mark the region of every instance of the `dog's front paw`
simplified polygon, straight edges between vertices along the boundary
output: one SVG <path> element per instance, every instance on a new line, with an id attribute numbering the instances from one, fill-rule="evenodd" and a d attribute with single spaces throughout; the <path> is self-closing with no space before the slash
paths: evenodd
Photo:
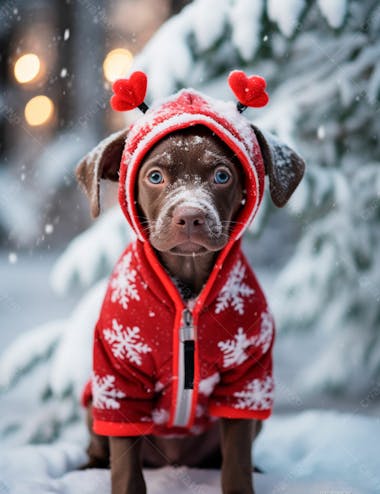
<path id="1" fill-rule="evenodd" d="M 222 472 L 222 494 L 255 494 L 253 484 L 252 475 L 231 475 L 230 472 Z"/>
<path id="2" fill-rule="evenodd" d="M 122 479 L 118 480 L 112 477 L 112 494 L 146 494 L 147 492 L 146 485 L 142 474 L 137 474 L 132 476 L 128 479 Z"/>
<path id="3" fill-rule="evenodd" d="M 239 487 L 235 485 L 235 486 L 229 488 L 228 486 L 225 490 L 225 488 L 222 489 L 223 494 L 255 494 L 254 488 L 246 486 L 242 487 Z"/>
<path id="4" fill-rule="evenodd" d="M 226 491 L 224 488 L 222 490 L 223 494 L 255 494 L 255 492 L 253 488 L 239 487 L 234 486 L 234 487 L 229 488 L 228 487 Z"/>

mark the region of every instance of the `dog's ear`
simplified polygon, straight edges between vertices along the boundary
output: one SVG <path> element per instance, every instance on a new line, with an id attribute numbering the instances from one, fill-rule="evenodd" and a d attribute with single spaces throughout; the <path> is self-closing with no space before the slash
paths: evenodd
<path id="1" fill-rule="evenodd" d="M 111 135 L 103 140 L 78 163 L 76 170 L 76 178 L 90 200 L 91 213 L 94 218 L 98 216 L 100 212 L 100 201 L 99 197 L 100 191 L 100 179 L 108 179 L 112 181 L 118 181 L 119 169 L 127 132 L 126 128 Z"/>
<path id="2" fill-rule="evenodd" d="M 305 168 L 304 160 L 293 150 L 281 142 L 273 135 L 262 131 L 252 124 L 252 126 L 258 140 L 264 162 L 265 172 L 269 176 L 270 191 L 271 197 L 274 203 L 277 207 L 283 207 L 287 202 L 300 182 L 303 176 Z"/>

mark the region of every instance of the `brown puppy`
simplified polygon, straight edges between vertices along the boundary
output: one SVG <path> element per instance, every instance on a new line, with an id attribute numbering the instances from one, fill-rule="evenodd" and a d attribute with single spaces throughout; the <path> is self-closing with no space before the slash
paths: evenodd
<path id="1" fill-rule="evenodd" d="M 138 177 L 136 194 L 141 215 L 140 219 L 149 232 L 149 239 L 167 270 L 179 285 L 185 298 L 196 297 L 210 274 L 216 255 L 227 243 L 233 219 L 244 203 L 244 187 L 243 178 L 232 152 L 223 142 L 204 127 L 198 126 L 168 135 L 149 152 L 141 165 Z M 253 421 L 221 419 L 219 423 L 202 435 L 185 438 L 169 439 L 149 436 L 143 439 L 110 437 L 111 467 L 113 492 L 144 493 L 145 489 L 139 460 L 141 453 L 144 464 L 151 466 L 177 465 L 219 467 L 222 449 L 222 476 L 223 492 L 252 493 L 251 443 L 257 427 Z M 108 447 L 103 438 L 93 434 L 89 451 L 92 466 L 98 466 L 107 462 Z M 91 424 L 91 408 L 89 418 Z"/>
<path id="2" fill-rule="evenodd" d="M 176 283 L 184 299 L 189 300 L 197 296 L 210 275 L 217 253 L 226 245 L 233 222 L 245 202 L 244 178 L 236 158 L 228 147 L 209 130 L 200 125 L 165 136 L 145 156 L 139 170 L 136 194 L 141 222 L 148 232 L 149 239 L 160 260 Z M 150 436 L 140 437 L 111 437 L 99 436 L 93 433 L 88 451 L 90 458 L 89 466 L 100 466 L 106 464 L 110 455 L 113 494 L 145 494 L 146 488 L 142 473 L 142 461 L 146 466 L 180 465 L 218 467 L 222 456 L 222 489 L 224 494 L 230 493 L 253 494 L 251 450 L 252 441 L 260 428 L 260 423 L 254 420 L 221 418 L 211 429 L 201 435 L 174 439 Z M 116 172 L 122 150 L 123 136 L 120 132 L 100 153 L 87 157 L 78 167 L 78 178 L 91 198 L 93 211 L 99 211 L 98 182 L 101 175 L 117 178 Z M 293 180 L 289 181 L 286 192 L 275 186 L 275 151 L 257 129 L 257 134 L 270 176 L 273 200 L 279 194 L 278 202 L 287 200 L 302 176 L 303 164 L 296 154 L 291 154 Z M 89 424 L 91 429 L 91 405 L 88 409 Z M 100 175 L 88 174 L 91 167 Z"/>
<path id="3" fill-rule="evenodd" d="M 149 233 L 149 239 L 167 270 L 176 281 L 184 297 L 188 299 L 198 295 L 210 274 L 217 252 L 225 246 L 228 240 L 231 223 L 243 201 L 243 182 L 231 151 L 207 129 L 198 127 L 175 133 L 163 139 L 147 155 L 139 170 L 137 196 L 142 221 Z M 144 441 L 127 438 L 110 438 L 112 479 L 119 487 L 114 492 L 122 492 L 126 485 L 130 486 L 128 492 L 144 492 L 143 480 L 136 464 L 136 458 L 143 452 L 143 457 L 150 465 L 159 466 L 167 464 L 198 466 L 208 462 L 211 466 L 215 454 L 214 465 L 220 456 L 217 431 L 215 427 L 198 437 L 171 439 L 149 437 Z M 252 483 L 251 445 L 255 427 L 253 421 L 221 419 L 222 469 L 222 486 L 225 493 L 238 492 L 248 494 L 253 492 Z"/>

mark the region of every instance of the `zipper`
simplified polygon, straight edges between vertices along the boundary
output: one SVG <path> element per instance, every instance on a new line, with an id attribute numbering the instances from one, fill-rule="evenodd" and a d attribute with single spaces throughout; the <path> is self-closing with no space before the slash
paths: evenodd
<path id="1" fill-rule="evenodd" d="M 191 427 L 191 422 L 194 394 L 196 391 L 194 388 L 195 361 L 195 330 L 193 320 L 193 315 L 189 309 L 185 308 L 182 313 L 182 319 L 178 334 L 178 382 L 174 407 L 172 426 L 187 427 Z"/>
<path id="2" fill-rule="evenodd" d="M 183 312 L 183 324 L 180 330 L 180 340 L 184 347 L 183 351 L 184 357 L 183 366 L 184 364 L 184 389 L 194 389 L 194 373 L 195 361 L 194 363 L 195 355 L 195 335 L 192 315 L 189 309 L 185 308 Z"/>

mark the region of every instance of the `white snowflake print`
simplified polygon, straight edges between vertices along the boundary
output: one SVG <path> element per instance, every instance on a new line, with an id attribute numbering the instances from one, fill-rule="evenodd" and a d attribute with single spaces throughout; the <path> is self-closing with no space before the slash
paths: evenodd
<path id="1" fill-rule="evenodd" d="M 225 284 L 219 294 L 216 303 L 215 313 L 217 314 L 223 311 L 231 305 L 235 311 L 242 315 L 244 314 L 244 297 L 254 294 L 254 290 L 242 281 L 245 275 L 246 269 L 241 260 L 239 260 L 232 269 Z"/>
<path id="2" fill-rule="evenodd" d="M 274 384 L 272 376 L 268 376 L 263 380 L 259 379 L 255 379 L 249 382 L 242 391 L 236 392 L 234 394 L 238 401 L 235 407 L 239 409 L 260 410 L 266 410 L 271 408 L 274 395 Z"/>
<path id="3" fill-rule="evenodd" d="M 157 393 L 161 392 L 164 388 L 165 387 L 163 383 L 159 381 L 158 380 L 155 384 L 154 391 Z"/>
<path id="4" fill-rule="evenodd" d="M 118 399 L 123 398 L 126 396 L 123 392 L 115 388 L 115 376 L 109 374 L 102 377 L 94 373 L 93 372 L 92 381 L 93 407 L 100 409 L 120 409 L 120 404 Z"/>
<path id="5" fill-rule="evenodd" d="M 199 393 L 209 397 L 212 393 L 216 385 L 220 380 L 220 374 L 217 372 L 204 379 L 202 379 L 199 383 L 199 390 L 198 388 Z"/>
<path id="6" fill-rule="evenodd" d="M 122 360 L 126 358 L 127 360 L 140 366 L 142 362 L 141 354 L 145 354 L 151 352 L 151 348 L 141 340 L 140 332 L 140 328 L 136 326 L 131 328 L 127 326 L 124 330 L 123 326 L 114 318 L 112 321 L 112 329 L 104 329 L 103 334 L 106 341 L 110 344 L 113 355 Z"/>
<path id="7" fill-rule="evenodd" d="M 128 308 L 129 301 L 132 299 L 139 301 L 140 299 L 136 285 L 136 279 L 137 271 L 131 268 L 132 253 L 130 252 L 123 257 L 123 258 L 116 267 L 116 272 L 110 283 L 112 289 L 111 298 L 111 302 L 119 302 L 124 309 Z"/>
<path id="8" fill-rule="evenodd" d="M 265 353 L 267 352 L 271 344 L 273 338 L 274 326 L 273 318 L 270 312 L 263 312 L 261 315 L 261 326 L 260 333 L 255 342 L 255 346 L 262 346 L 262 352 Z"/>
<path id="9" fill-rule="evenodd" d="M 154 409 L 152 412 L 152 419 L 155 424 L 161 425 L 167 423 L 169 419 L 169 413 L 167 410 L 163 409 Z"/>
<path id="10" fill-rule="evenodd" d="M 247 338 L 247 336 L 242 327 L 240 327 L 235 335 L 233 339 L 228 340 L 219 342 L 218 346 L 223 353 L 223 367 L 229 367 L 234 364 L 239 365 L 245 361 L 248 357 L 248 354 L 244 351 L 249 347 L 256 343 L 256 337 Z"/>

